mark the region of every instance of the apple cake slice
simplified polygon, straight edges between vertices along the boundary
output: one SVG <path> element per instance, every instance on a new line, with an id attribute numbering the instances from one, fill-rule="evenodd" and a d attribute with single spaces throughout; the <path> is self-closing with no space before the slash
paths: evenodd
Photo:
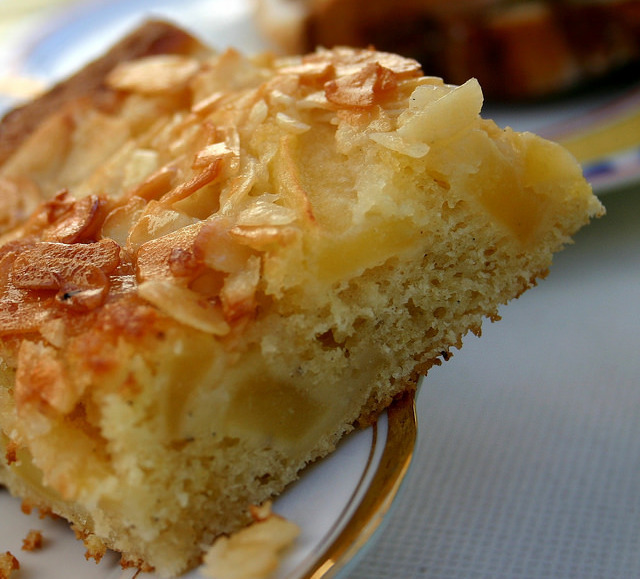
<path id="1" fill-rule="evenodd" d="M 145 26 L 125 41 L 128 48 L 107 64 L 102 60 L 5 119 L 0 130 L 2 203 L 0 207 L 0 481 L 27 504 L 68 519 L 94 555 L 107 547 L 122 553 L 123 560 L 171 577 L 197 564 L 216 536 L 236 530 L 249 521 L 248 508 L 281 492 L 307 464 L 332 451 L 346 432 L 371 420 L 461 342 L 466 332 L 479 333 L 483 318 L 498 318 L 497 308 L 535 284 L 576 230 L 603 211 L 573 158 L 555 143 L 500 127 L 480 116 L 482 93 L 476 80 L 455 87 L 423 74 L 418 62 L 387 53 L 338 47 L 298 57 L 244 56 L 234 50 L 216 53 L 181 35 L 179 44 L 154 41 L 157 51 L 128 53 L 149 29 Z"/>

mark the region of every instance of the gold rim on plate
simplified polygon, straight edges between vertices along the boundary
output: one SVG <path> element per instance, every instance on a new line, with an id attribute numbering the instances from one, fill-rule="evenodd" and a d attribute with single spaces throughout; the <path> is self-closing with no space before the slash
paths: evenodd
<path id="1" fill-rule="evenodd" d="M 387 410 L 387 434 L 382 455 L 364 495 L 350 518 L 339 534 L 320 555 L 312 566 L 300 579 L 330 579 L 336 576 L 373 535 L 380 526 L 398 492 L 410 465 L 417 435 L 417 425 L 414 393 L 408 393 L 397 399 Z M 369 461 L 375 450 L 375 440 L 376 432 L 374 428 L 374 441 Z"/>

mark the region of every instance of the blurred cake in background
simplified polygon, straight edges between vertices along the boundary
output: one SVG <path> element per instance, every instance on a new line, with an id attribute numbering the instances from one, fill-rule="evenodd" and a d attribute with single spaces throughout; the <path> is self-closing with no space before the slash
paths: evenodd
<path id="1" fill-rule="evenodd" d="M 485 95 L 495 99 L 532 99 L 563 93 L 618 72 L 640 80 L 640 0 L 367 0 L 366 4 L 359 0 L 257 0 L 257 18 L 264 31 L 286 52 L 297 53 L 309 51 L 317 46 L 332 47 L 337 45 L 374 46 L 380 50 L 387 50 L 418 59 L 427 73 L 443 77 L 447 83 L 460 84 L 474 76 L 480 81 Z"/>

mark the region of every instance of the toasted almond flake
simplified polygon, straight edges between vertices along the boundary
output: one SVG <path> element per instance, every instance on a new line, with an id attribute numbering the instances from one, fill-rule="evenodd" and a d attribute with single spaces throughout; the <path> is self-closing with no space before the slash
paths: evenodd
<path id="1" fill-rule="evenodd" d="M 271 248 L 278 247 L 282 247 L 290 244 L 300 237 L 301 233 L 299 228 L 291 226 L 271 226 L 251 227 L 239 226 L 231 229 L 229 233 L 237 242 L 259 251 L 265 251 Z"/>
<path id="2" fill-rule="evenodd" d="M 265 194 L 258 197 L 245 209 L 239 214 L 236 220 L 236 225 L 241 226 L 272 226 L 287 225 L 293 223 L 297 217 L 295 211 L 291 208 L 277 204 L 279 197 L 271 194 Z"/>
<path id="3" fill-rule="evenodd" d="M 204 566 L 200 569 L 204 575 L 216 579 L 267 579 L 279 566 L 281 553 L 288 547 L 292 545 L 300 533 L 300 528 L 294 523 L 275 514 L 262 512 L 252 524 L 228 537 L 224 536 L 217 539 L 204 557 Z"/>
<path id="4" fill-rule="evenodd" d="M 335 67 L 329 62 L 311 62 L 307 61 L 303 58 L 301 62 L 292 63 L 281 67 L 280 74 L 291 74 L 299 76 L 301 84 L 309 85 L 326 82 L 335 76 Z"/>
<path id="5" fill-rule="evenodd" d="M 376 63 L 392 71 L 401 79 L 416 77 L 422 74 L 421 65 L 415 60 L 403 57 L 393 53 L 380 52 L 370 49 L 355 50 L 344 47 L 335 47 L 331 49 L 319 49 L 303 58 L 304 63 L 329 63 L 335 67 L 337 77 L 347 76 L 357 73 L 369 64 Z"/>
<path id="6" fill-rule="evenodd" d="M 41 242 L 20 252 L 13 261 L 11 283 L 14 288 L 25 290 L 57 290 L 56 297 L 60 304 L 73 309 L 89 310 L 94 309 L 103 303 L 109 288 L 109 279 L 107 274 L 113 271 L 120 264 L 120 248 L 113 240 L 102 240 L 92 244 L 64 244 Z M 11 304 L 6 295 L 2 297 L 4 303 Z M 39 321 L 44 322 L 46 316 Z"/>
<path id="7" fill-rule="evenodd" d="M 206 116 L 212 113 L 226 94 L 223 92 L 214 92 L 208 96 L 198 101 L 192 106 L 191 111 L 196 114 L 202 116 Z"/>
<path id="8" fill-rule="evenodd" d="M 231 236 L 230 229 L 233 224 L 229 218 L 223 217 L 216 217 L 207 221 L 202 227 L 194 244 L 194 251 L 201 261 L 214 270 L 226 273 L 234 273 L 242 271 L 245 267 L 252 253 L 247 247 L 241 244 Z"/>
<path id="9" fill-rule="evenodd" d="M 198 190 L 220 178 L 223 174 L 224 157 L 215 157 L 210 164 L 198 166 L 196 172 L 191 179 L 181 183 L 176 187 L 162 196 L 160 202 L 166 206 L 171 205 L 188 197 Z"/>
<path id="10" fill-rule="evenodd" d="M 133 226 L 138 220 L 146 205 L 145 199 L 137 196 L 132 196 L 125 204 L 115 208 L 107 214 L 101 228 L 101 237 L 112 239 L 121 246 L 126 246 L 128 235 Z"/>
<path id="11" fill-rule="evenodd" d="M 224 142 L 219 142 L 208 145 L 197 153 L 193 163 L 193 168 L 203 168 L 218 160 L 234 155 L 234 151 Z"/>
<path id="12" fill-rule="evenodd" d="M 267 118 L 270 109 L 264 99 L 259 99 L 252 107 L 249 113 L 246 125 L 244 129 L 247 134 L 253 133 L 258 126 Z"/>
<path id="13" fill-rule="evenodd" d="M 145 243 L 161 238 L 178 230 L 183 230 L 188 231 L 190 227 L 194 226 L 198 227 L 197 220 L 178 211 L 168 208 L 156 201 L 150 201 L 139 215 L 129 233 L 127 240 L 127 248 L 131 251 L 136 251 Z"/>
<path id="14" fill-rule="evenodd" d="M 60 242 L 69 244 L 83 240 L 95 233 L 96 228 L 99 227 L 100 213 L 105 202 L 100 196 L 92 195 L 77 200 L 64 193 L 49 203 L 47 210 L 49 219 L 51 223 L 43 232 L 42 237 L 44 241 Z"/>
<path id="15" fill-rule="evenodd" d="M 198 72 L 200 65 L 197 60 L 185 56 L 165 54 L 152 56 L 121 63 L 108 75 L 106 82 L 112 88 L 120 90 L 150 94 L 176 91 L 184 88 L 192 77 Z"/>
<path id="16" fill-rule="evenodd" d="M 282 112 L 278 112 L 276 116 L 276 122 L 280 128 L 288 132 L 295 134 L 301 134 L 306 132 L 310 130 L 311 126 Z"/>
<path id="17" fill-rule="evenodd" d="M 150 175 L 143 181 L 132 188 L 129 192 L 129 196 L 135 196 L 147 200 L 158 199 L 164 194 L 168 192 L 173 186 L 173 182 L 179 172 L 175 167 L 165 166 Z"/>
<path id="18" fill-rule="evenodd" d="M 398 79 L 396 74 L 390 69 L 383 67 L 377 62 L 371 62 L 354 73 L 340 77 L 325 84 L 325 93 L 328 100 L 339 107 L 354 108 L 365 108 L 370 107 L 384 99 L 397 88 Z"/>
<path id="19" fill-rule="evenodd" d="M 39 329 L 42 336 L 48 343 L 57 348 L 61 348 L 64 346 L 66 337 L 66 329 L 64 321 L 59 318 L 54 318 L 42 324 Z"/>
<path id="20" fill-rule="evenodd" d="M 300 179 L 299 168 L 294 158 L 295 140 L 293 135 L 286 135 L 280 139 L 277 155 L 274 159 L 274 165 L 278 175 L 278 193 L 281 197 L 283 205 L 291 208 L 296 212 L 297 216 L 310 224 L 315 224 L 315 218 L 309 196 Z"/>
<path id="21" fill-rule="evenodd" d="M 244 197 L 245 199 L 251 191 L 257 179 L 258 161 L 246 155 L 243 160 L 243 164 L 237 175 L 230 181 L 227 187 L 222 190 L 220 197 L 220 214 L 224 215 L 235 209 L 235 207 L 242 206 Z M 267 163 L 266 155 L 262 162 Z"/>
<path id="22" fill-rule="evenodd" d="M 420 142 L 410 142 L 404 139 L 396 133 L 369 133 L 369 138 L 375 142 L 393 151 L 415 158 L 422 158 L 429 152 L 430 148 L 426 143 Z"/>
<path id="23" fill-rule="evenodd" d="M 296 103 L 296 107 L 300 110 L 313 109 L 323 109 L 332 110 L 333 108 L 328 101 L 324 90 L 311 93 Z"/>
<path id="24" fill-rule="evenodd" d="M 427 102 L 426 106 L 412 110 L 405 111 L 398 120 L 399 126 L 397 131 L 399 135 L 408 140 L 432 143 L 437 140 L 447 138 L 478 120 L 483 102 L 483 95 L 477 80 L 471 79 L 465 83 L 446 92 L 440 89 L 434 90 L 425 86 L 416 88 L 412 96 L 418 102 L 423 99 Z M 434 93 L 437 97 L 432 101 Z"/>
<path id="25" fill-rule="evenodd" d="M 204 224 L 203 222 L 196 222 L 187 226 L 183 226 L 158 237 L 152 237 L 138 248 L 135 258 L 137 279 L 141 282 L 156 279 L 173 280 L 176 276 L 176 272 L 172 269 L 171 260 L 178 250 L 188 253 L 194 253 L 194 245 Z"/>
<path id="26" fill-rule="evenodd" d="M 39 275 L 44 278 L 54 276 L 61 280 L 73 278 L 75 266 L 89 264 L 109 274 L 120 264 L 120 247 L 116 242 L 110 239 L 103 239 L 95 243 L 79 244 L 67 244 L 47 242 L 40 242 L 21 250 L 13 263 L 12 276 L 12 281 L 16 287 L 28 288 L 37 287 L 40 282 L 33 277 L 32 269 L 36 268 L 40 270 Z"/>
<path id="27" fill-rule="evenodd" d="M 146 179 L 158 169 L 158 158 L 159 156 L 157 152 L 149 149 L 135 149 L 131 154 L 125 168 L 122 187 L 125 189 L 135 186 Z"/>
<path id="28" fill-rule="evenodd" d="M 230 328 L 225 319 L 221 308 L 198 295 L 196 292 L 167 280 L 151 280 L 141 283 L 138 287 L 138 295 L 155 306 L 161 311 L 175 320 L 185 325 L 204 332 L 219 336 L 223 336 L 229 333 Z"/>
<path id="29" fill-rule="evenodd" d="M 269 100 L 272 106 L 275 105 L 284 105 L 285 107 L 289 107 L 294 105 L 296 101 L 294 97 L 281 91 L 276 89 L 271 92 L 269 96 Z"/>
<path id="30" fill-rule="evenodd" d="M 17 291 L 15 295 L 4 295 L 0 301 L 0 335 L 27 333 L 37 332 L 42 325 L 51 318 L 51 312 L 42 301 L 29 301 L 23 294 Z"/>
<path id="31" fill-rule="evenodd" d="M 252 254 L 247 260 L 244 268 L 227 276 L 224 282 L 220 295 L 224 313 L 226 319 L 231 321 L 252 313 L 255 309 L 255 296 L 260 278 L 260 270 L 261 262 L 258 256 Z"/>

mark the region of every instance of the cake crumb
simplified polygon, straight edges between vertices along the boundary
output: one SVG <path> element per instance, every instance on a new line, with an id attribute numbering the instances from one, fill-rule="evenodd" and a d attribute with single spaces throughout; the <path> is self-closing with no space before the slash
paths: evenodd
<path id="1" fill-rule="evenodd" d="M 10 440 L 6 446 L 6 450 L 5 455 L 6 464 L 10 466 L 10 465 L 18 463 L 18 458 L 17 453 L 18 447 L 16 443 Z"/>
<path id="2" fill-rule="evenodd" d="M 19 570 L 20 565 L 18 560 L 11 552 L 7 551 L 0 555 L 0 579 L 9 579 L 15 570 Z"/>
<path id="3" fill-rule="evenodd" d="M 41 531 L 32 529 L 28 533 L 24 539 L 23 538 L 22 550 L 27 551 L 35 551 L 41 549 L 43 545 L 43 537 Z"/>
<path id="4" fill-rule="evenodd" d="M 74 524 L 70 525 L 77 539 L 83 542 L 86 549 L 85 556 L 85 560 L 93 559 L 98 565 L 106 553 L 107 548 L 104 542 L 94 534 L 85 531 Z"/>
<path id="5" fill-rule="evenodd" d="M 294 523 L 272 512 L 270 502 L 262 506 L 249 509 L 253 519 L 252 524 L 229 536 L 219 537 L 205 555 L 202 570 L 203 575 L 212 579 L 266 579 L 276 570 L 280 563 L 282 552 L 294 542 L 300 532 L 300 528 Z"/>

